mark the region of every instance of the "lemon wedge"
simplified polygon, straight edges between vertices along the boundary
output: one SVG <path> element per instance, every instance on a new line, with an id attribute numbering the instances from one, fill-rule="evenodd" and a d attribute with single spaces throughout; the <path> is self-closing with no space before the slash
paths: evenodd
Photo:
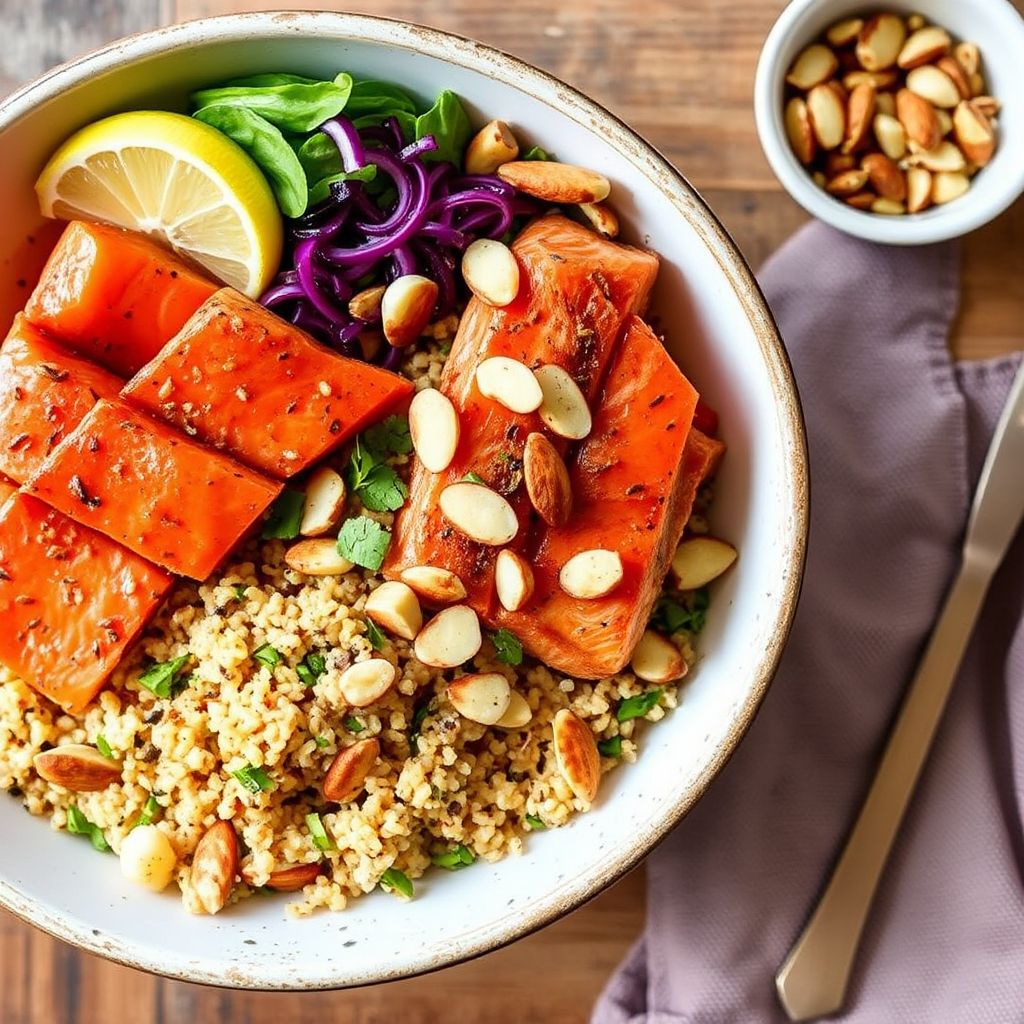
<path id="1" fill-rule="evenodd" d="M 157 237 L 202 266 L 221 281 L 256 299 L 278 271 L 283 245 L 283 221 L 271 189 L 259 168 L 244 150 L 221 132 L 184 114 L 148 110 L 116 114 L 85 126 L 65 141 L 46 164 L 35 185 L 42 215 L 64 220 L 83 219 L 102 221 Z"/>

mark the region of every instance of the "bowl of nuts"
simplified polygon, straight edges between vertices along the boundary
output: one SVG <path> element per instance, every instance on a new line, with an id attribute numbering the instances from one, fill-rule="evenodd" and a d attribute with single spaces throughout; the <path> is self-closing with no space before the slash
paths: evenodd
<path id="1" fill-rule="evenodd" d="M 851 235 L 887 244 L 924 244 L 964 235 L 996 217 L 1024 192 L 1024 124 L 1020 109 L 1024 72 L 1024 19 L 1010 0 L 981 0 L 968 6 L 943 0 L 894 0 L 881 9 L 853 0 L 796 0 L 783 11 L 765 41 L 757 68 L 754 101 L 759 140 L 773 171 L 791 196 L 810 214 Z"/>

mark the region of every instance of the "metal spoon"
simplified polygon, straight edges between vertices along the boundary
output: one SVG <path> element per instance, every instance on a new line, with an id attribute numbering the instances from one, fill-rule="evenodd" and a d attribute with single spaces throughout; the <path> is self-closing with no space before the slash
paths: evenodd
<path id="1" fill-rule="evenodd" d="M 963 544 L 960 569 L 947 597 L 918 669 L 911 682 L 867 796 L 828 883 L 810 919 L 775 977 L 780 1003 L 792 1021 L 804 1021 L 836 1012 L 842 1006 L 866 918 L 896 835 L 928 753 L 943 710 L 990 583 L 1024 517 L 1024 364 L 1022 360 L 991 442 L 974 497 Z"/>

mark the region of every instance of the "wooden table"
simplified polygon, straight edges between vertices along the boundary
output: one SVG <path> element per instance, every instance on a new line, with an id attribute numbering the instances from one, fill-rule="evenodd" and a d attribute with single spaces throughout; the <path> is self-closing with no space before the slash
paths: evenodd
<path id="1" fill-rule="evenodd" d="M 750 102 L 758 48 L 786 0 L 581 0 L 494 2 L 490 0 L 359 0 L 346 4 L 322 0 L 292 8 L 344 9 L 407 19 L 473 37 L 515 54 L 578 87 L 628 122 L 674 162 L 709 202 L 754 268 L 808 218 L 778 187 L 757 142 Z M 96 1024 L 108 1022 L 179 1024 L 318 1024 L 399 1021 L 403 1024 L 527 1024 L 582 1024 L 598 992 L 643 925 L 643 873 L 638 871 L 570 917 L 506 949 L 436 974 L 383 986 L 332 993 L 284 994 L 225 992 L 154 978 L 78 952 L 0 913 L 0 1023 L 5 1024 Z M 0 0 L 0 21 L 8 38 L 0 59 L 0 95 L 49 67 L 123 34 L 185 19 L 275 6 L 241 0 L 52 0 L 44 5 Z M 961 358 L 984 357 L 1019 347 L 1024 315 L 1024 204 L 1022 200 L 994 223 L 966 238 L 963 249 L 964 291 L 953 347 Z"/>

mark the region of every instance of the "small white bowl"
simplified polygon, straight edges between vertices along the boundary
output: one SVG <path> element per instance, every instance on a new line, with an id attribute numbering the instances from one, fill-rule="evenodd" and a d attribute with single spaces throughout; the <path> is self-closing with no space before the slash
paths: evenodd
<path id="1" fill-rule="evenodd" d="M 794 0 L 783 11 L 766 38 L 757 67 L 754 90 L 756 126 L 765 155 L 783 187 L 809 214 L 851 235 L 882 243 L 910 245 L 931 243 L 964 235 L 990 221 L 1010 206 L 1024 190 L 1024 20 L 1009 0 L 890 0 L 882 5 L 864 0 Z M 988 92 L 1000 101 L 997 150 L 991 162 L 978 173 L 966 194 L 946 204 L 932 207 L 920 213 L 894 216 L 857 210 L 819 188 L 791 149 L 784 126 L 785 76 L 798 53 L 833 24 L 852 15 L 870 15 L 882 9 L 905 15 L 920 13 L 928 22 L 944 26 L 956 41 L 973 41 L 979 46 Z"/>

